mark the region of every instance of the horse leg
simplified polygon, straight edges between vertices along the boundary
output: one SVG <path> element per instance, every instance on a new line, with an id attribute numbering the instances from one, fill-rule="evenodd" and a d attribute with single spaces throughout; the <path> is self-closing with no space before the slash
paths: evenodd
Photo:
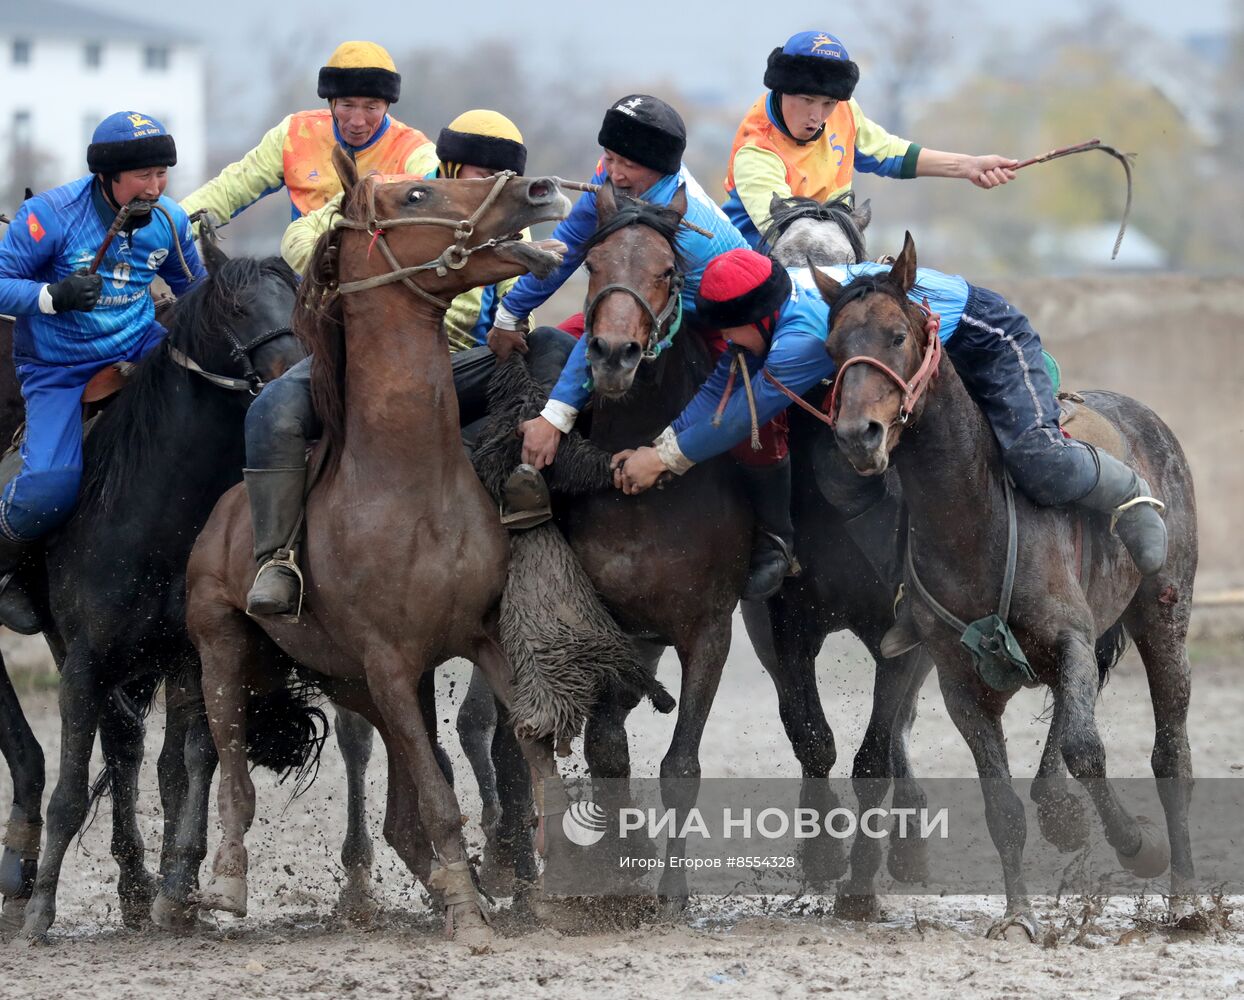
<path id="1" fill-rule="evenodd" d="M 630 691 L 620 691 L 610 686 L 591 709 L 585 724 L 583 747 L 585 759 L 593 782 L 593 799 L 604 808 L 607 815 L 618 815 L 618 809 L 633 806 L 629 788 L 630 768 L 629 745 L 625 725 L 627 716 L 639 704 L 640 696 Z M 655 676 L 659 660 L 665 648 L 663 643 L 638 639 L 632 639 L 642 670 L 649 676 Z"/>
<path id="2" fill-rule="evenodd" d="M 59 776 L 48 805 L 46 848 L 35 882 L 33 893 L 26 910 L 22 934 L 28 942 L 43 942 L 55 918 L 55 897 L 64 856 L 73 837 L 81 828 L 89 807 L 89 763 L 104 702 L 104 693 L 96 675 L 99 667 L 89 654 L 73 649 L 66 658 L 60 683 L 59 701 L 61 718 L 61 760 Z"/>
<path id="3" fill-rule="evenodd" d="M 244 918 L 247 911 L 247 882 L 248 858 L 244 841 L 255 815 L 255 789 L 248 770 L 246 747 L 246 707 L 248 699 L 245 678 L 248 666 L 260 662 L 262 638 L 243 613 L 230 605 L 212 605 L 209 621 L 196 622 L 191 633 L 198 637 L 202 671 L 202 687 L 209 726 L 220 764 L 220 779 L 217 799 L 222 838 L 214 856 L 211 879 L 199 894 L 198 901 L 202 909 L 219 910 Z"/>
<path id="4" fill-rule="evenodd" d="M 496 704 L 492 691 L 480 670 L 477 666 L 472 671 L 467 693 L 457 715 L 456 726 L 462 748 L 473 771 L 482 801 L 481 826 L 489 849 L 493 846 L 501 810 L 498 798 L 497 781 L 491 749 L 498 728 Z M 492 852 L 486 848 L 485 863 Z"/>
<path id="5" fill-rule="evenodd" d="M 168 696 L 167 711 L 170 725 L 176 725 L 184 734 L 175 750 L 179 758 L 170 762 L 170 769 L 176 766 L 186 787 L 177 815 L 175 836 L 168 848 L 168 862 L 162 866 L 163 877 L 160 891 L 152 905 L 152 921 L 160 928 L 177 933 L 187 932 L 193 927 L 194 909 L 193 894 L 198 887 L 198 874 L 207 853 L 207 832 L 211 783 L 219 760 L 206 713 L 199 671 L 192 668 Z M 173 814 L 166 813 L 166 827 Z"/>
<path id="6" fill-rule="evenodd" d="M 910 755 L 910 739 L 918 709 L 919 693 L 934 663 L 926 647 L 922 646 L 882 665 L 883 669 L 895 665 L 907 678 L 896 709 L 890 747 L 892 776 L 894 784 L 892 807 L 920 810 L 927 806 L 927 797 L 915 774 Z M 892 876 L 901 881 L 922 882 L 928 879 L 927 844 L 923 838 L 895 836 L 892 832 L 886 866 Z"/>
<path id="7" fill-rule="evenodd" d="M 1170 847 L 1164 833 L 1146 817 L 1133 817 L 1121 803 L 1106 774 L 1105 751 L 1094 716 L 1094 707 L 1099 687 L 1099 673 L 1091 633 L 1084 630 L 1069 631 L 1058 636 L 1059 683 L 1054 696 L 1054 717 L 1064 758 L 1072 775 L 1088 792 L 1103 823 L 1107 840 L 1123 867 L 1142 878 L 1154 878 L 1166 871 L 1170 861 Z"/>
<path id="8" fill-rule="evenodd" d="M 803 594 L 800 588 L 787 588 L 768 602 L 742 601 L 740 606 L 744 622 L 760 662 L 773 681 L 778 699 L 779 715 L 802 772 L 799 806 L 825 816 L 839 805 L 828 783 L 828 775 L 837 759 L 833 733 L 824 714 L 815 676 L 815 657 L 826 636 L 824 630 L 818 627 L 814 610 L 806 607 L 807 597 L 799 603 L 786 593 Z M 799 846 L 804 878 L 810 886 L 823 892 L 847 870 L 842 840 L 825 833 L 814 838 L 801 839 Z"/>
<path id="9" fill-rule="evenodd" d="M 0 658 L 0 750 L 9 769 L 13 785 L 13 801 L 3 839 L 4 848 L 0 863 L 0 894 L 4 896 L 0 922 L 0 940 L 7 940 L 16 934 L 22 926 L 26 906 L 34 887 L 42 832 L 42 798 L 45 782 L 44 755 L 24 714 L 2 658 Z"/>
<path id="10" fill-rule="evenodd" d="M 428 885 L 444 893 L 446 936 L 475 950 L 488 950 L 493 936 L 484 916 L 462 840 L 460 805 L 438 762 L 421 708 L 418 687 L 425 668 L 395 650 L 378 646 L 368 652 L 365 663 L 368 684 L 389 732 L 395 764 L 406 767 L 418 795 L 418 814 L 432 844 L 439 864 L 433 868 Z"/>
<path id="11" fill-rule="evenodd" d="M 683 820 L 698 798 L 700 778 L 699 746 L 728 652 L 731 635 L 730 617 L 726 615 L 702 625 L 687 645 L 677 647 L 683 669 L 683 679 L 676 723 L 670 747 L 661 764 L 660 776 L 663 807 L 675 810 L 676 826 Z M 688 898 L 686 872 L 681 863 L 685 855 L 685 839 L 671 835 L 668 839 L 666 865 L 658 886 L 663 912 L 671 918 L 685 909 Z"/>
<path id="12" fill-rule="evenodd" d="M 144 754 L 145 723 L 135 706 L 147 704 L 160 680 L 159 675 L 152 673 L 141 678 L 132 687 L 113 689 L 104 706 L 100 722 L 100 739 L 106 770 L 106 778 L 112 799 L 112 832 L 111 851 L 119 869 L 118 890 L 122 920 L 126 927 L 136 930 L 147 923 L 157 887 L 156 881 L 144 864 L 144 843 L 137 823 L 136 812 L 139 774 Z M 176 822 L 176 817 L 166 817 L 166 821 Z"/>
<path id="13" fill-rule="evenodd" d="M 1004 917 L 991 926 L 987 936 L 993 939 L 1017 939 L 1020 932 L 1031 942 L 1039 936 L 1039 926 L 1029 898 L 1022 870 L 1022 858 L 1026 837 L 1026 821 L 1023 803 L 1012 787 L 1001 719 L 1002 701 L 985 689 L 969 665 L 955 652 L 960 669 L 939 668 L 939 682 L 948 712 L 973 754 L 982 788 L 987 826 L 1002 864 L 1007 905 Z"/>
<path id="14" fill-rule="evenodd" d="M 345 766 L 347 793 L 347 828 L 340 855 L 346 879 L 339 892 L 338 911 L 349 920 L 366 923 L 373 919 L 378 908 L 371 891 L 374 852 L 366 821 L 366 772 L 372 751 L 374 728 L 364 717 L 338 705 L 335 712 L 334 731 Z"/>
<path id="15" fill-rule="evenodd" d="M 1088 819 L 1083 799 L 1068 789 L 1066 766 L 1062 751 L 1062 717 L 1055 717 L 1052 721 L 1038 768 L 1030 789 L 1030 795 L 1037 808 L 1038 822 L 1043 838 L 1063 852 L 1079 850 L 1087 843 L 1089 835 Z"/>

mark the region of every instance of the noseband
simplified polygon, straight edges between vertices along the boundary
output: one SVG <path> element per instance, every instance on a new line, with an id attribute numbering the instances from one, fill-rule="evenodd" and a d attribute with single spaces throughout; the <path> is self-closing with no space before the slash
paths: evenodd
<path id="1" fill-rule="evenodd" d="M 270 329 L 257 335 L 246 343 L 242 343 L 230 329 L 226 328 L 225 335 L 231 346 L 230 358 L 242 365 L 244 376 L 240 379 L 207 371 L 186 354 L 170 344 L 166 348 L 173 361 L 216 386 L 232 391 L 245 391 L 257 397 L 267 383 L 255 368 L 249 353 L 282 336 L 294 334 L 289 326 Z"/>
<path id="2" fill-rule="evenodd" d="M 584 337 L 590 338 L 592 334 L 592 323 L 597 308 L 606 295 L 615 292 L 622 292 L 632 297 L 647 315 L 651 326 L 648 344 L 643 353 L 642 360 L 651 361 L 657 358 L 670 344 L 681 326 L 682 316 L 682 290 L 685 279 L 684 273 L 675 272 L 670 281 L 669 298 L 660 313 L 656 313 L 643 295 L 625 283 L 612 283 L 599 290 L 586 304 L 584 312 Z M 668 331 L 661 339 L 657 339 L 675 314 L 677 314 Z"/>
<path id="3" fill-rule="evenodd" d="M 340 228 L 364 231 L 372 237 L 370 247 L 378 248 L 391 270 L 383 274 L 360 280 L 338 284 L 336 290 L 342 294 L 364 291 L 392 283 L 400 282 L 421 298 L 441 310 L 448 310 L 451 303 L 428 292 L 412 280 L 413 276 L 433 269 L 443 278 L 450 270 L 458 270 L 465 266 L 472 254 L 507 241 L 498 236 L 470 247 L 465 244 L 473 235 L 477 224 L 499 196 L 506 183 L 517 174 L 507 169 L 496 174 L 492 189 L 470 217 L 462 220 L 433 217 L 420 218 L 414 217 L 378 218 L 375 204 L 376 178 L 369 178 L 366 189 L 368 213 L 366 222 L 344 218 L 337 223 Z M 420 265 L 402 266 L 385 240 L 385 232 L 398 226 L 435 225 L 453 229 L 455 241 L 432 260 Z"/>
<path id="4" fill-rule="evenodd" d="M 902 398 L 897 421 L 904 426 L 922 397 L 935 377 L 940 363 L 942 346 L 939 334 L 941 317 L 930 309 L 926 298 L 919 306 L 925 317 L 924 328 L 928 337 L 920 367 L 909 381 L 878 359 L 867 355 L 857 355 L 850 358 L 839 368 L 832 387 L 828 409 L 828 422 L 832 428 L 838 420 L 841 389 L 846 371 L 856 364 L 868 365 L 882 372 L 899 388 Z M 849 301 L 880 290 L 870 282 L 857 289 L 850 288 L 833 308 L 840 309 Z"/>

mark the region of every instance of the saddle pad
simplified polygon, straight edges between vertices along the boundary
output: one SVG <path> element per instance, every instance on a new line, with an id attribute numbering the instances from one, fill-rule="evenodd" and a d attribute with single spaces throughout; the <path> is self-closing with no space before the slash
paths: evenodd
<path id="1" fill-rule="evenodd" d="M 1092 408 L 1076 393 L 1064 392 L 1059 394 L 1060 413 L 1059 420 L 1060 426 L 1070 437 L 1101 449 L 1122 461 L 1128 461 L 1130 450 L 1119 430 L 1108 418 Z"/>

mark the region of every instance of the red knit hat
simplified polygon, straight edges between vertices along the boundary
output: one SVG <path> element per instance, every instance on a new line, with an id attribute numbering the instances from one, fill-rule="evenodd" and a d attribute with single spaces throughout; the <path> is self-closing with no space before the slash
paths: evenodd
<path id="1" fill-rule="evenodd" d="M 762 321 L 778 310 L 789 299 L 792 289 L 790 277 L 782 266 L 754 250 L 734 249 L 715 257 L 705 268 L 696 297 L 697 316 L 706 324 L 719 328 L 742 326 Z"/>

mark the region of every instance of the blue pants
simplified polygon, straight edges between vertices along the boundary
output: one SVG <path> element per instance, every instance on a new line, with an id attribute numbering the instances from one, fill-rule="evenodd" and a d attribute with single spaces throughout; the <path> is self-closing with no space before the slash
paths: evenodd
<path id="1" fill-rule="evenodd" d="M 1003 459 L 1019 489 L 1040 506 L 1062 505 L 1081 499 L 1095 486 L 1098 477 L 1097 462 L 1091 450 L 1079 442 L 1064 437 L 1058 425 L 1059 410 L 1052 383 L 1043 360 L 1040 342 L 1028 319 L 994 291 L 972 285 L 958 329 L 945 346 L 959 376 L 984 413 L 1002 449 Z"/>
<path id="2" fill-rule="evenodd" d="M 53 364 L 30 361 L 18 364 L 16 369 L 26 407 L 26 427 L 21 447 L 22 465 L 19 474 L 0 492 L 0 532 L 14 541 L 34 541 L 66 522 L 75 508 L 82 475 L 82 393 L 90 378 L 113 363 L 137 361 L 157 346 L 167 333 L 163 326 L 154 322 L 128 354 L 109 359 L 69 364 Z"/>
<path id="3" fill-rule="evenodd" d="M 247 469 L 297 468 L 304 465 L 307 445 L 320 437 L 322 426 L 312 404 L 310 379 L 312 358 L 308 357 L 268 384 L 248 410 L 245 424 Z M 454 385 L 464 439 L 472 442 L 479 421 L 487 414 L 487 384 L 495 368 L 495 356 L 488 347 L 478 347 L 451 354 Z M 555 384 L 575 343 L 574 338 L 557 328 L 539 327 L 528 335 L 527 363 L 533 378 L 547 391 Z"/>

